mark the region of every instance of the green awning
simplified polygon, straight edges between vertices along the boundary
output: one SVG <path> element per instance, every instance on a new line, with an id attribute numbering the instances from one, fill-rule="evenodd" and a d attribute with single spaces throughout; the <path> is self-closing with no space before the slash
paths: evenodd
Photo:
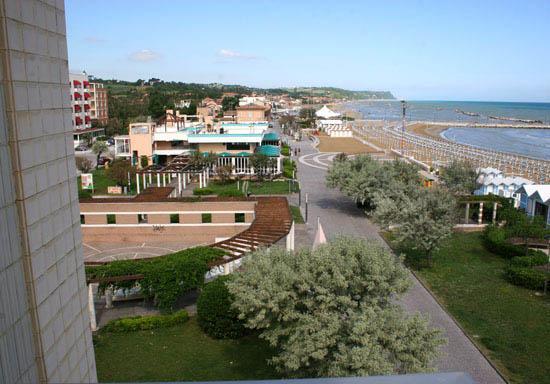
<path id="1" fill-rule="evenodd" d="M 240 152 L 235 155 L 237 157 L 249 157 L 251 154 L 248 152 Z"/>
<path id="2" fill-rule="evenodd" d="M 230 153 L 226 152 L 220 152 L 222 153 L 218 153 L 217 156 L 222 157 L 231 157 L 232 155 Z"/>
<path id="3" fill-rule="evenodd" d="M 280 156 L 280 150 L 278 146 L 270 145 L 262 145 L 257 148 L 256 152 L 263 155 L 271 157 L 276 157 Z"/>
<path id="4" fill-rule="evenodd" d="M 262 141 L 278 141 L 279 139 L 279 135 L 275 132 L 269 132 L 264 135 Z"/>

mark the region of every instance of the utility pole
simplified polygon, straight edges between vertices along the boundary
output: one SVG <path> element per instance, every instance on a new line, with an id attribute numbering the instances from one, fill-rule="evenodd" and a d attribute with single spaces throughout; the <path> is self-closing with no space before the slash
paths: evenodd
<path id="1" fill-rule="evenodd" d="M 401 100 L 402 110 L 402 122 L 401 141 L 401 154 L 404 155 L 404 138 L 406 119 L 406 111 L 407 107 L 406 102 L 405 100 Z"/>

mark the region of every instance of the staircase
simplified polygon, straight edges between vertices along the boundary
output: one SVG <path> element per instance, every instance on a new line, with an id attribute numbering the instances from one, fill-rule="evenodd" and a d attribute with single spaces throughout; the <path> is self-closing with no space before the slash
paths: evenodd
<path id="1" fill-rule="evenodd" d="M 292 218 L 286 197 L 256 197 L 257 203 L 255 207 L 255 218 L 250 227 L 244 231 L 226 240 L 211 245 L 211 247 L 217 248 L 226 251 L 227 255 L 220 259 L 208 264 L 212 267 L 218 266 L 240 258 L 247 253 L 251 252 L 260 247 L 264 247 L 272 245 L 288 234 L 292 224 Z"/>

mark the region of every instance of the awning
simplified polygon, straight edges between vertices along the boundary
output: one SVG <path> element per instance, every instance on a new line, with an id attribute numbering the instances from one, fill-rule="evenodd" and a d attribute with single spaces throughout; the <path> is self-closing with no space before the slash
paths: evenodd
<path id="1" fill-rule="evenodd" d="M 279 135 L 275 132 L 268 132 L 270 133 L 266 133 L 263 137 L 263 141 L 278 141 L 279 139 Z"/>
<path id="2" fill-rule="evenodd" d="M 251 154 L 248 152 L 240 152 L 235 155 L 237 157 L 249 157 Z"/>
<path id="3" fill-rule="evenodd" d="M 277 157 L 280 155 L 280 151 L 278 146 L 270 145 L 262 145 L 257 148 L 256 153 L 271 157 Z"/>
<path id="4" fill-rule="evenodd" d="M 73 86 L 76 87 L 81 85 L 81 82 L 77 80 L 73 80 Z"/>
<path id="5" fill-rule="evenodd" d="M 219 158 L 220 157 L 230 157 L 233 155 L 227 152 L 222 152 L 217 154 Z"/>
<path id="6" fill-rule="evenodd" d="M 74 99 L 76 100 L 80 100 L 82 97 L 82 95 L 78 92 L 74 92 Z"/>

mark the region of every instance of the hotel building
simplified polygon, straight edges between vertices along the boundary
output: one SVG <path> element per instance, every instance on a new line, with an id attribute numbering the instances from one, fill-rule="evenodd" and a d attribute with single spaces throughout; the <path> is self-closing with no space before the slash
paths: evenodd
<path id="1" fill-rule="evenodd" d="M 64 5 L 63 1 L 15 0 L 2 0 L 0 4 L 0 25 L 3 32 L 0 37 L 0 318 L 0 383 L 93 382 L 97 381 L 88 307 L 88 294 L 84 269 L 73 143 L 73 116 L 69 94 L 74 90 L 69 84 Z"/>

